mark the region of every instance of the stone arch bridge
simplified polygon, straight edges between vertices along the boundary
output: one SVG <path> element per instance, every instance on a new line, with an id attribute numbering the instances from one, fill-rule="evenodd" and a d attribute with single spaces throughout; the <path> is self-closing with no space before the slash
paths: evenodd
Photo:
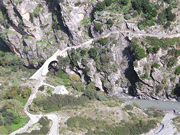
<path id="1" fill-rule="evenodd" d="M 86 46 L 87 48 L 92 43 L 93 39 L 90 40 L 78 46 L 68 47 L 63 50 L 62 51 L 58 49 L 51 57 L 47 59 L 43 65 L 33 74 L 34 75 L 29 78 L 32 79 L 38 79 L 42 76 L 47 76 L 45 75 L 49 72 L 48 67 L 50 63 L 54 61 L 58 61 L 57 58 L 59 56 L 60 56 L 66 57 L 67 55 L 67 51 L 74 48 L 75 49 Z"/>

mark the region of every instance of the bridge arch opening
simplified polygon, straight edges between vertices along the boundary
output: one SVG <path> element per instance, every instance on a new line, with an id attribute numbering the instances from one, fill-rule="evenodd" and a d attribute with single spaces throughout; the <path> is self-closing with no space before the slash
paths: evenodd
<path id="1" fill-rule="evenodd" d="M 48 70 L 50 73 L 54 73 L 58 71 L 59 70 L 58 63 L 55 59 L 54 61 L 51 61 L 48 66 Z"/>

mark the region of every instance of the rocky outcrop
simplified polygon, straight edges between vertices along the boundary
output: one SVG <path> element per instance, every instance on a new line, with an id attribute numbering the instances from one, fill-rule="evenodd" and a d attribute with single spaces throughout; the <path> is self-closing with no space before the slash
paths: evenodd
<path id="1" fill-rule="evenodd" d="M 109 42 L 107 47 L 111 52 L 109 54 L 112 58 L 107 71 L 98 71 L 95 60 L 88 61 L 87 66 L 91 72 L 86 73 L 81 62 L 78 63 L 79 69 L 75 68 L 74 71 L 67 69 L 67 72 L 76 73 L 82 76 L 82 81 L 86 81 L 87 76 L 92 82 L 94 82 L 97 89 L 107 92 L 111 96 L 115 95 L 119 97 L 124 97 L 128 94 L 144 99 L 173 99 L 172 92 L 179 80 L 179 76 L 172 74 L 176 68 L 174 66 L 171 70 L 167 69 L 166 61 L 161 59 L 161 57 L 166 55 L 169 51 L 161 49 L 155 54 L 150 54 L 146 57 L 140 60 L 136 61 L 134 56 L 129 46 L 129 44 L 134 36 L 136 36 L 140 39 L 143 39 L 144 34 L 151 36 L 158 33 L 162 38 L 165 33 L 173 34 L 179 30 L 179 25 L 171 31 L 166 30 L 162 31 L 160 30 L 162 26 L 156 24 L 148 29 L 140 30 L 139 29 L 136 22 L 134 21 L 125 20 L 123 14 L 114 13 L 108 12 L 108 10 L 100 11 L 102 12 L 95 11 L 95 4 L 98 0 L 91 2 L 87 2 L 87 0 L 53 0 L 49 1 L 45 0 L 15 0 L 11 1 L 7 0 L 3 0 L 0 4 L 1 9 L 0 16 L 1 16 L 0 21 L 0 46 L 9 47 L 12 52 L 25 60 L 26 66 L 29 60 L 34 62 L 34 66 L 38 68 L 38 62 L 51 56 L 57 49 L 61 50 L 69 46 L 76 46 L 92 38 L 96 41 L 100 38 L 108 38 L 109 41 L 115 41 L 113 42 Z M 153 63 L 157 63 L 160 67 L 152 68 Z M 178 57 L 177 65 L 180 65 L 180 57 Z M 133 62 L 137 62 L 137 66 L 133 66 Z M 109 23 L 108 20 L 112 20 Z"/>

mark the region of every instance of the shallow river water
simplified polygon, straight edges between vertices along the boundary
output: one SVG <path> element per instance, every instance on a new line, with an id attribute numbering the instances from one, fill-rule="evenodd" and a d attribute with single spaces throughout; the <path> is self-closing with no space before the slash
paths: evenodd
<path id="1" fill-rule="evenodd" d="M 159 109 L 164 110 L 176 110 L 180 111 L 180 102 L 174 102 L 164 101 L 150 100 L 143 100 L 137 99 L 134 99 L 130 100 L 126 100 L 128 103 L 133 104 L 133 102 L 134 102 L 138 103 L 140 108 L 144 109 L 145 108 L 153 107 L 153 106 Z"/>

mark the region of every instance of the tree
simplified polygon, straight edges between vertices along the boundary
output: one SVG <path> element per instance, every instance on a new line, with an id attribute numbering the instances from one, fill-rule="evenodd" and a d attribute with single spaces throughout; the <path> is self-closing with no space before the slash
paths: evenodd
<path id="1" fill-rule="evenodd" d="M 155 54 L 156 53 L 159 51 L 160 47 L 159 46 L 155 46 L 153 49 Z"/>
<path id="2" fill-rule="evenodd" d="M 138 58 L 139 60 L 147 56 L 145 53 L 145 50 L 141 48 L 142 49 L 139 49 L 136 53 L 137 60 Z"/>
<path id="3" fill-rule="evenodd" d="M 100 1 L 97 2 L 95 8 L 96 6 L 96 10 L 101 11 L 105 9 L 105 3 Z"/>
<path id="4" fill-rule="evenodd" d="M 173 67 L 171 66 L 176 65 L 177 61 L 177 57 L 171 57 L 168 61 L 167 67 L 168 66 L 169 67 Z"/>
<path id="5" fill-rule="evenodd" d="M 179 75 L 180 73 L 180 66 L 177 66 L 175 72 L 176 75 Z"/>
<path id="6" fill-rule="evenodd" d="M 156 9 L 153 9 L 151 15 L 154 17 L 156 17 L 158 13 Z"/>
<path id="7" fill-rule="evenodd" d="M 19 117 L 18 117 L 14 119 L 13 122 L 15 124 L 19 124 L 20 120 L 21 121 Z"/>
<path id="8" fill-rule="evenodd" d="M 121 0 L 122 5 L 126 6 L 128 4 L 129 0 Z"/>
<path id="9" fill-rule="evenodd" d="M 111 28 L 113 26 L 114 22 L 110 19 L 108 19 L 107 22 L 109 28 Z"/>
<path id="10" fill-rule="evenodd" d="M 139 12 L 142 10 L 142 0 L 134 0 L 130 1 L 132 2 L 132 7 Z"/>
<path id="11" fill-rule="evenodd" d="M 28 98 L 26 97 L 30 96 L 31 92 L 31 89 L 29 88 L 25 88 L 24 90 L 23 88 L 22 95 L 20 95 L 24 98 Z"/>
<path id="12" fill-rule="evenodd" d="M 164 27 L 166 28 L 170 27 L 171 23 L 169 20 L 165 25 Z"/>
<path id="13" fill-rule="evenodd" d="M 3 126 L 3 122 L 1 118 L 0 121 L 0 126 Z"/>
<path id="14" fill-rule="evenodd" d="M 91 48 L 88 52 L 89 56 L 94 59 L 96 58 L 97 54 L 97 49 L 95 48 Z"/>
<path id="15" fill-rule="evenodd" d="M 165 24 L 164 23 L 166 20 L 166 13 L 167 12 L 163 11 L 159 13 L 158 16 L 158 20 L 161 24 Z"/>
<path id="16" fill-rule="evenodd" d="M 152 53 L 153 52 L 153 48 L 151 47 L 150 46 L 147 50 L 148 53 Z"/>
<path id="17" fill-rule="evenodd" d="M 57 57 L 58 61 L 58 67 L 63 70 L 65 70 L 68 65 L 70 64 L 70 60 L 69 57 L 65 57 L 65 58 L 61 56 L 59 56 Z"/>
<path id="18" fill-rule="evenodd" d="M 49 121 L 47 117 L 45 116 L 46 117 L 41 117 L 39 121 L 37 122 L 43 126 L 47 126 L 49 123 Z"/>
<path id="19" fill-rule="evenodd" d="M 104 0 L 105 3 L 107 7 L 111 5 L 112 4 L 112 0 Z"/>
<path id="20" fill-rule="evenodd" d="M 80 77 L 78 75 L 74 74 L 72 75 L 68 78 L 72 81 L 79 81 L 80 79 Z"/>
<path id="21" fill-rule="evenodd" d="M 91 100 L 98 98 L 97 97 L 97 91 L 92 89 L 93 90 L 86 90 L 84 91 L 84 95 L 90 99 Z"/>
<path id="22" fill-rule="evenodd" d="M 102 26 L 104 25 L 101 23 L 94 22 L 94 25 L 97 31 L 99 31 L 101 34 L 103 31 Z"/>

